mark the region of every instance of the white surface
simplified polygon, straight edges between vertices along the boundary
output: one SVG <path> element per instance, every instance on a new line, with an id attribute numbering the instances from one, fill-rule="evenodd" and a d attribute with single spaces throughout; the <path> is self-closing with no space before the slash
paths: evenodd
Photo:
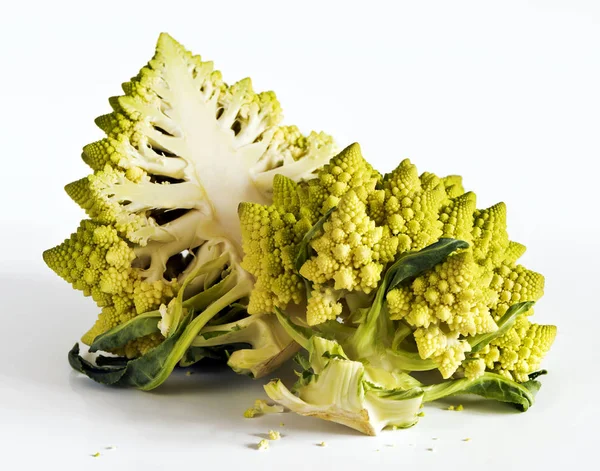
<path id="1" fill-rule="evenodd" d="M 540 1 L 512 2 L 396 2 L 394 9 L 374 1 L 333 5 L 327 2 L 218 2 L 78 2 L 76 7 L 65 2 L 10 2 L 0 16 L 2 112 L 0 116 L 2 173 L 1 198 L 0 291 L 3 299 L 0 383 L 0 456 L 7 469 L 31 469 L 35 465 L 59 469 L 193 469 L 215 464 L 220 469 L 309 469 L 318 466 L 331 469 L 402 466 L 426 469 L 510 468 L 551 469 L 594 461 L 599 419 L 595 365 L 600 360 L 596 345 L 600 314 L 598 304 L 598 160 L 600 156 L 600 11 L 597 1 Z M 65 353 L 94 320 L 97 308 L 43 266 L 41 251 L 61 242 L 77 225 L 83 214 L 62 191 L 63 185 L 89 172 L 79 158 L 82 145 L 102 137 L 92 119 L 109 111 L 107 97 L 120 93 L 120 83 L 132 76 L 150 59 L 158 32 L 165 30 L 195 52 L 214 60 L 228 82 L 250 75 L 257 90 L 275 89 L 284 108 L 287 122 L 331 132 L 341 144 L 360 141 L 366 158 L 384 172 L 408 155 L 421 170 L 463 174 L 466 186 L 478 192 L 480 208 L 504 199 L 508 204 L 510 235 L 530 247 L 523 263 L 547 275 L 546 295 L 538 305 L 536 320 L 560 325 L 558 339 L 544 366 L 550 370 L 534 407 L 524 415 L 499 406 L 470 404 L 461 412 L 449 412 L 434 404 L 416 427 L 370 439 L 338 425 L 287 415 L 248 420 L 241 413 L 261 394 L 261 384 L 228 372 L 175 376 L 154 393 L 104 388 L 70 371 Z M 285 435 L 265 453 L 252 448 L 271 427 Z"/>

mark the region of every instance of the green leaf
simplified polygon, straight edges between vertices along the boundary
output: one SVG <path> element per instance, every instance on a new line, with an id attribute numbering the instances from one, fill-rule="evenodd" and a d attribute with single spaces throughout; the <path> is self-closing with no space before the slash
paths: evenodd
<path id="1" fill-rule="evenodd" d="M 223 335 L 231 333 L 231 330 L 225 330 L 221 331 L 213 331 L 201 333 L 198 336 L 206 340 Z"/>
<path id="2" fill-rule="evenodd" d="M 115 384 L 134 387 L 145 390 L 150 390 L 162 384 L 189 348 L 192 341 L 205 324 L 227 306 L 247 294 L 250 286 L 249 279 L 239 280 L 235 274 L 231 274 L 208 290 L 185 302 L 195 299 L 194 305 L 202 306 L 206 303 L 207 307 L 201 314 L 192 320 L 188 311 L 172 335 L 141 357 L 131 360 L 124 366 L 107 371 L 106 368 L 88 362 L 76 354 L 69 357 L 72 366 L 96 381 L 105 384 Z"/>
<path id="3" fill-rule="evenodd" d="M 411 399 L 423 396 L 423 390 L 417 387 L 412 388 L 407 390 L 400 389 L 388 390 L 381 388 L 371 383 L 365 382 L 366 389 L 372 393 L 376 395 L 382 399 L 390 399 L 399 401 Z"/>
<path id="4" fill-rule="evenodd" d="M 372 306 L 367 307 L 359 308 L 351 310 L 348 319 L 350 323 L 355 325 L 359 325 L 366 321 L 367 318 Z"/>
<path id="5" fill-rule="evenodd" d="M 299 245 L 298 253 L 295 260 L 295 268 L 297 273 L 304 282 L 306 294 L 306 300 L 310 299 L 312 290 L 312 282 L 304 277 L 299 273 L 302 266 L 311 256 L 311 251 L 310 242 L 322 228 L 323 224 L 327 221 L 331 214 L 337 207 L 332 207 L 326 212 L 304 236 Z"/>
<path id="6" fill-rule="evenodd" d="M 225 365 L 227 361 L 228 355 L 232 350 L 232 348 L 227 349 L 226 347 L 233 347 L 230 345 L 225 346 L 211 347 L 198 347 L 192 346 L 186 351 L 179 363 L 179 367 L 188 367 L 204 359 L 209 359 L 219 361 Z"/>
<path id="7" fill-rule="evenodd" d="M 89 349 L 90 352 L 95 352 L 100 350 L 105 351 L 111 351 L 124 346 L 131 341 L 149 334 L 159 331 L 158 322 L 160 318 L 158 311 L 154 311 L 142 314 L 122 324 L 117 326 L 102 334 L 96 337 Z"/>
<path id="8" fill-rule="evenodd" d="M 548 374 L 547 370 L 539 370 L 539 371 L 531 373 L 528 376 L 530 381 L 535 380 L 537 377 Z"/>
<path id="9" fill-rule="evenodd" d="M 297 325 L 293 323 L 289 317 L 282 311 L 276 307 L 275 309 L 275 313 L 280 323 L 288 335 L 302 347 L 308 351 L 310 340 L 313 335 L 313 331 L 309 328 L 302 327 Z"/>
<path id="10" fill-rule="evenodd" d="M 229 275 L 206 290 L 199 293 L 183 301 L 182 305 L 184 308 L 193 309 L 196 311 L 201 311 L 205 309 L 214 301 L 222 296 L 231 289 L 232 284 L 231 276 Z M 183 288 L 179 291 L 183 292 Z"/>
<path id="11" fill-rule="evenodd" d="M 308 358 L 300 353 L 297 353 L 294 357 L 293 359 L 296 364 L 301 367 L 303 371 L 311 369 L 311 366 L 309 361 Z"/>
<path id="12" fill-rule="evenodd" d="M 526 388 L 534 398 L 537 393 L 541 387 L 541 382 L 540 382 L 536 380 L 529 380 L 529 381 L 522 383 L 522 386 Z M 528 409 L 517 406 L 521 411 L 525 411 Z"/>
<path id="13" fill-rule="evenodd" d="M 311 367 L 308 369 L 304 370 L 300 373 L 296 372 L 298 379 L 292 387 L 292 392 L 298 392 L 304 387 L 311 383 L 312 381 L 316 381 L 320 375 L 315 374 Z"/>
<path id="14" fill-rule="evenodd" d="M 430 371 L 438 368 L 433 360 L 429 358 L 427 359 L 422 359 L 418 353 L 405 351 L 401 349 L 393 350 L 390 348 L 385 351 L 385 355 L 381 359 L 382 363 L 388 365 L 394 370 L 415 372 L 413 371 Z"/>
<path id="15" fill-rule="evenodd" d="M 465 378 L 448 381 L 433 385 L 424 387 L 425 393 L 424 402 L 434 401 L 444 397 L 462 394 L 472 394 L 496 401 L 510 403 L 523 412 L 533 405 L 535 396 L 541 385 L 538 381 L 529 381 L 522 384 L 518 383 L 498 374 L 488 372 L 478 378 L 473 380 Z"/>
<path id="16" fill-rule="evenodd" d="M 123 367 L 131 360 L 124 357 L 113 357 L 101 355 L 98 355 L 95 360 L 96 365 L 99 366 Z"/>
<path id="17" fill-rule="evenodd" d="M 382 347 L 391 347 L 394 338 L 390 338 L 393 327 L 388 315 L 380 315 L 383 309 L 386 293 L 404 281 L 417 276 L 445 260 L 450 254 L 459 249 L 469 247 L 468 243 L 461 240 L 447 238 L 443 238 L 428 246 L 419 251 L 402 254 L 386 272 L 383 280 L 376 293 L 375 298 L 364 320 L 358 327 L 355 334 L 350 341 L 352 350 L 357 357 L 365 359 L 372 355 L 377 355 L 376 350 Z"/>
<path id="18" fill-rule="evenodd" d="M 247 306 L 239 303 L 233 303 L 230 307 L 230 309 L 222 314 L 212 319 L 206 325 L 209 326 L 227 324 L 236 320 L 236 318 L 241 318 L 240 314 L 246 314 Z"/>
<path id="19" fill-rule="evenodd" d="M 110 385 L 118 383 L 121 379 L 125 371 L 125 367 L 115 368 L 104 366 L 96 366 L 79 355 L 80 350 L 78 342 L 75 344 L 68 354 L 69 363 L 73 369 L 87 376 L 97 382 L 106 385 Z"/>
<path id="20" fill-rule="evenodd" d="M 385 294 L 390 290 L 394 288 L 404 281 L 417 276 L 442 262 L 452 253 L 460 249 L 468 248 L 469 244 L 465 241 L 449 238 L 441 238 L 436 242 L 416 252 L 409 252 L 400 256 L 396 262 L 388 269 L 384 278 Z"/>
<path id="21" fill-rule="evenodd" d="M 374 389 L 397 390 L 410 390 L 416 388 L 420 389 L 423 385 L 422 383 L 408 374 L 400 371 L 392 370 L 391 371 L 383 368 L 374 367 L 368 364 L 365 364 L 365 383 L 369 383 L 370 387 Z"/>
<path id="22" fill-rule="evenodd" d="M 532 301 L 527 301 L 512 305 L 497 323 L 498 329 L 494 332 L 479 334 L 468 338 L 468 341 L 471 346 L 471 354 L 477 353 L 495 339 L 503 335 L 511 328 L 512 328 L 518 317 L 532 308 L 535 303 Z"/>
<path id="23" fill-rule="evenodd" d="M 75 344 L 73 348 L 69 353 L 69 362 L 73 368 L 99 383 L 107 385 L 118 385 L 131 386 L 143 388 L 155 379 L 164 366 L 164 359 L 171 351 L 184 331 L 189 321 L 189 316 L 186 316 L 175 333 L 141 357 L 128 361 L 126 364 L 119 367 L 113 368 L 107 366 L 95 365 L 79 355 L 79 345 Z"/>
<path id="24" fill-rule="evenodd" d="M 175 332 L 160 344 L 152 349 L 144 355 L 129 362 L 126 367 L 124 374 L 119 383 L 127 386 L 131 386 L 142 389 L 152 389 L 149 386 L 153 385 L 165 370 L 166 364 L 166 358 L 170 355 L 177 344 L 189 323 L 190 316 L 186 315 Z"/>
<path id="25" fill-rule="evenodd" d="M 330 339 L 334 339 L 341 342 L 352 336 L 355 332 L 355 328 L 345 324 L 341 323 L 336 320 L 330 320 L 313 327 L 318 335 L 325 338 Z"/>
<path id="26" fill-rule="evenodd" d="M 392 351 L 396 351 L 400 350 L 400 344 L 413 332 L 410 326 L 404 322 L 400 321 L 395 332 L 391 347 Z"/>
<path id="27" fill-rule="evenodd" d="M 322 229 L 323 225 L 329 218 L 332 213 L 337 207 L 332 207 L 326 212 L 304 236 L 303 239 L 299 245 L 299 250 L 295 260 L 295 267 L 297 272 L 299 272 L 303 264 L 310 258 L 311 254 L 311 250 L 310 243 L 317 233 Z"/>
<path id="28" fill-rule="evenodd" d="M 322 355 L 323 358 L 331 359 L 348 360 L 348 358 L 338 353 L 334 353 L 327 351 L 325 351 Z"/>

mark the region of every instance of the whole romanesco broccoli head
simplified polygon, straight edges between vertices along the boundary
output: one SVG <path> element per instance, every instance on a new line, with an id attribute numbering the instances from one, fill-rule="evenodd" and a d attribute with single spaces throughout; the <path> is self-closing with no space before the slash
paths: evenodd
<path id="1" fill-rule="evenodd" d="M 312 327 L 314 333 L 335 338 L 344 349 L 349 360 L 362 362 L 389 372 L 438 370 L 444 379 L 464 377 L 468 381 L 496 382 L 502 379 L 525 384 L 540 368 L 541 360 L 552 344 L 557 329 L 553 326 L 540 326 L 530 323 L 531 307 L 543 295 L 544 277 L 517 263 L 525 251 L 524 245 L 509 240 L 506 221 L 506 206 L 502 203 L 480 210 L 474 192 L 466 192 L 459 176 L 439 177 L 431 173 L 420 173 L 408 159 L 387 175 L 380 175 L 363 159 L 359 145 L 353 143 L 317 172 L 316 179 L 297 183 L 281 180 L 274 187 L 274 200 L 281 203 L 244 205 L 240 210 L 245 257 L 242 263 L 255 278 L 258 288 L 249 296 L 256 313 L 269 313 L 276 309 L 287 311 L 297 324 Z"/>

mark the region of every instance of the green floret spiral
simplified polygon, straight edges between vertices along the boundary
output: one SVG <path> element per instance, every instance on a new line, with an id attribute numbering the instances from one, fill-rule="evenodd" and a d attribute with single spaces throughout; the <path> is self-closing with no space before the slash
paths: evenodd
<path id="1" fill-rule="evenodd" d="M 361 323 L 354 299 L 360 299 L 363 305 L 380 285 L 383 275 L 392 262 L 402 254 L 422 249 L 443 237 L 467 241 L 470 247 L 458 251 L 427 272 L 389 291 L 385 298 L 386 314 L 398 332 L 409 330 L 410 334 L 397 335 L 396 349 L 416 350 L 421 360 L 432 362 L 447 379 L 459 371 L 474 379 L 488 370 L 506 375 L 511 368 L 520 370 L 512 378 L 523 382 L 539 361 L 504 363 L 504 368 L 492 363 L 494 349 L 485 362 L 481 353 L 471 353 L 471 343 L 480 335 L 493 333 L 498 330 L 497 323 L 511 306 L 526 301 L 538 301 L 543 293 L 544 277 L 516 263 L 525 250 L 523 245 L 509 240 L 506 228 L 506 205 L 500 203 L 486 209 L 477 209 L 475 193 L 464 190 L 461 178 L 457 176 L 439 177 L 431 173 L 418 174 L 416 167 L 407 159 L 388 175 L 380 176 L 364 159 L 356 143 L 345 149 L 318 172 L 316 179 L 293 186 L 279 179 L 274 186 L 274 205 L 260 207 L 263 222 L 245 226 L 245 266 L 256 278 L 259 289 L 251 294 L 250 303 L 260 313 L 270 313 L 274 307 L 285 309 L 288 304 L 306 304 L 305 323 L 315 327 L 335 319 L 348 319 Z M 332 210 L 310 242 L 310 256 L 295 271 L 292 261 L 304 233 L 328 210 Z M 293 280 L 294 296 L 283 297 L 273 288 L 275 279 L 284 275 Z M 287 251 L 277 245 L 284 237 L 273 238 L 274 231 L 265 227 L 286 226 Z M 303 291 L 298 275 L 309 282 L 309 288 Z M 279 253 L 291 254 L 284 263 Z M 291 211 L 288 221 L 281 216 L 286 211 Z M 513 359 L 514 355 L 506 351 L 505 357 Z"/>

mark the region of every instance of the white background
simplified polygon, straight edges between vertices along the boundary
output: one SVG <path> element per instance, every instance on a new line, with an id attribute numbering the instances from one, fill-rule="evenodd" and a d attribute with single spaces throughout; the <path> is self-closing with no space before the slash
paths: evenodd
<path id="1" fill-rule="evenodd" d="M 597 367 L 599 255 L 598 175 L 600 152 L 600 7 L 596 1 L 353 2 L 171 1 L 154 2 L 9 2 L 0 13 L 0 118 L 1 200 L 0 289 L 2 304 L 0 356 L 0 458 L 6 469 L 28 469 L 35 464 L 55 469 L 234 469 L 387 468 L 391 466 L 455 469 L 553 469 L 562 465 L 593 469 L 599 420 Z M 42 265 L 41 252 L 66 238 L 84 215 L 61 188 L 89 171 L 79 158 L 82 146 L 102 137 L 92 119 L 109 111 L 107 97 L 120 93 L 120 86 L 151 58 L 159 31 L 168 31 L 188 48 L 214 61 L 228 83 L 251 75 L 256 90 L 275 89 L 284 108 L 287 122 L 333 134 L 341 145 L 360 141 L 365 157 L 382 171 L 391 170 L 403 157 L 410 157 L 420 170 L 463 174 L 466 187 L 476 191 L 480 208 L 502 200 L 508 204 L 510 235 L 530 248 L 522 262 L 547 276 L 546 295 L 537 307 L 537 322 L 558 324 L 559 336 L 544 366 L 550 370 L 535 406 L 524 415 L 503 407 L 467 402 L 465 412 L 446 412 L 447 403 L 428 407 L 424 418 L 414 428 L 369 438 L 337 425 L 289 415 L 248 420 L 241 413 L 261 394 L 261 383 L 225 372 L 178 374 L 154 393 L 104 388 L 70 371 L 65 353 L 93 321 L 98 309 Z M 270 428 L 279 428 L 285 437 L 263 453 L 253 447 Z"/>

